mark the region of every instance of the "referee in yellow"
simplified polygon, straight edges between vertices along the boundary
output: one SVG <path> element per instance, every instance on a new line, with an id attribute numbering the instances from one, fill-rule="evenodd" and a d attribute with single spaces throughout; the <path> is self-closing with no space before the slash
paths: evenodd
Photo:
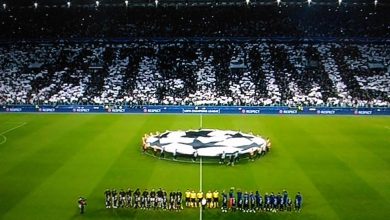
<path id="1" fill-rule="evenodd" d="M 211 191 L 208 191 L 206 194 L 206 198 L 207 206 L 208 208 L 212 208 L 212 195 Z"/>
<path id="2" fill-rule="evenodd" d="M 191 207 L 195 207 L 194 206 L 196 207 L 197 206 L 196 199 L 196 194 L 193 190 L 190 195 L 191 201 Z"/>
<path id="3" fill-rule="evenodd" d="M 191 193 L 188 188 L 187 191 L 185 193 L 185 203 L 186 207 L 189 207 L 190 205 L 190 201 Z"/>
<path id="4" fill-rule="evenodd" d="M 213 207 L 215 208 L 219 207 L 219 193 L 216 189 L 213 193 Z"/>
<path id="5" fill-rule="evenodd" d="M 197 194 L 197 204 L 198 202 L 200 207 L 201 206 L 201 202 L 203 198 L 203 192 L 201 191 L 200 190 Z"/>

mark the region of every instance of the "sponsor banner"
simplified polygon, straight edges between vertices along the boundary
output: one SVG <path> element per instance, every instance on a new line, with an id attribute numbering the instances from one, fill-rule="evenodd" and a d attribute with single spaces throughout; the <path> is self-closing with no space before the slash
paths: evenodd
<path id="1" fill-rule="evenodd" d="M 16 108 L 12 107 L 14 108 L 6 108 L 6 112 L 22 112 L 23 110 L 23 108 Z"/>
<path id="2" fill-rule="evenodd" d="M 251 114 L 255 115 L 262 114 L 290 114 L 297 115 L 295 114 L 330 115 L 390 115 L 390 108 L 345 108 L 337 107 L 333 108 L 329 107 L 307 107 L 300 111 L 296 109 L 290 109 L 287 107 L 267 107 L 261 106 L 257 107 L 235 106 L 201 106 L 197 107 L 191 106 L 132 106 L 128 107 L 124 106 L 121 108 L 111 108 L 107 109 L 102 106 L 92 106 L 62 105 L 54 107 L 52 106 L 43 106 L 37 107 L 33 105 L 21 105 L 19 106 L 15 105 L 13 106 L 4 106 L 0 108 L 0 112 L 37 112 L 44 113 L 57 112 L 92 113 L 147 113 L 156 114 L 160 113 L 181 114 L 181 113 L 188 114 Z"/>
<path id="3" fill-rule="evenodd" d="M 279 110 L 279 114 L 298 114 L 298 110 Z"/>
<path id="4" fill-rule="evenodd" d="M 372 115 L 373 112 L 370 110 L 357 110 L 353 113 L 356 115 Z"/>
<path id="5" fill-rule="evenodd" d="M 56 112 L 56 109 L 55 108 L 51 108 L 41 107 L 43 108 L 38 108 L 38 111 L 41 112 Z"/>
<path id="6" fill-rule="evenodd" d="M 157 109 L 153 108 L 149 109 L 151 108 L 144 108 L 143 111 L 145 113 L 162 113 L 161 109 Z"/>
<path id="7" fill-rule="evenodd" d="M 243 114 L 260 114 L 260 112 L 261 114 L 260 109 L 242 109 L 241 112 Z"/>
<path id="8" fill-rule="evenodd" d="M 198 113 L 213 114 L 218 114 L 220 113 L 220 109 L 211 109 L 203 108 L 201 109 L 182 109 L 182 113 Z"/>
<path id="9" fill-rule="evenodd" d="M 90 109 L 89 108 L 79 107 L 75 107 L 77 108 L 73 108 L 73 112 L 80 113 L 86 113 L 90 112 Z"/>
<path id="10" fill-rule="evenodd" d="M 330 115 L 336 114 L 336 111 L 332 110 L 317 110 L 317 114 L 321 114 Z"/>
<path id="11" fill-rule="evenodd" d="M 127 111 L 124 109 L 108 109 L 107 112 L 116 113 L 124 113 Z"/>

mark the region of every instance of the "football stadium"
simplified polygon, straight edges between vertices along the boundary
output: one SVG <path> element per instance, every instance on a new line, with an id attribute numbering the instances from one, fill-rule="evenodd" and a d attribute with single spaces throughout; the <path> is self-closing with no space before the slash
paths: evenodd
<path id="1" fill-rule="evenodd" d="M 0 0 L 0 219 L 14 220 L 25 219 L 184 219 L 188 220 L 241 219 L 390 219 L 390 2 L 385 0 Z"/>

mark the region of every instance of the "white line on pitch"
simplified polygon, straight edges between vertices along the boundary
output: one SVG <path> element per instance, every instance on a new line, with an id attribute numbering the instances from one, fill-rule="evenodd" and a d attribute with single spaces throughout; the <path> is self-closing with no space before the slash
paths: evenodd
<path id="1" fill-rule="evenodd" d="M 200 192 L 202 192 L 202 157 L 200 157 L 200 162 L 199 160 L 200 168 L 200 183 L 199 181 L 200 186 L 199 189 L 200 187 Z M 200 214 L 199 217 L 200 215 L 199 219 L 202 220 L 202 207 L 203 206 L 199 205 L 199 212 Z"/>
<path id="2" fill-rule="evenodd" d="M 2 143 L 1 141 L 0 144 L 0 145 L 5 143 L 7 140 L 6 136 L 3 134 L 5 134 L 14 130 L 23 126 L 27 124 L 27 122 L 23 122 L 23 123 L 19 125 L 9 129 L 5 131 L 0 133 L 0 135 L 3 139 Z"/>
<path id="3" fill-rule="evenodd" d="M 200 157 L 199 164 L 200 168 L 199 177 L 200 181 L 199 182 L 200 186 L 198 187 L 200 188 L 199 191 L 202 192 L 202 157 Z M 202 129 L 203 125 L 203 114 L 200 114 L 200 129 Z M 203 206 L 199 205 L 199 219 L 202 220 L 202 207 Z"/>

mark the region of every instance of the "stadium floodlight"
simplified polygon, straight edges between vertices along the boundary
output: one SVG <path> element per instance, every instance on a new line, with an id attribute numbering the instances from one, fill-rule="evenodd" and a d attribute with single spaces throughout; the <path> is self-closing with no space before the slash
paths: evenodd
<path id="1" fill-rule="evenodd" d="M 36 9 L 38 7 L 38 3 L 36 2 L 34 2 L 34 8 Z"/>
<path id="2" fill-rule="evenodd" d="M 99 7 L 100 3 L 99 1 L 94 2 L 96 3 L 96 7 Z"/>
<path id="3" fill-rule="evenodd" d="M 71 5 L 71 2 L 69 0 L 67 3 L 67 4 L 68 9 Z"/>
<path id="4" fill-rule="evenodd" d="M 155 0 L 155 5 L 157 8 L 159 1 L 158 0 Z"/>
<path id="5" fill-rule="evenodd" d="M 129 0 L 125 0 L 125 4 L 127 8 L 129 3 L 128 1 Z"/>
<path id="6" fill-rule="evenodd" d="M 250 4 L 250 0 L 246 0 L 246 4 L 249 5 Z"/>

